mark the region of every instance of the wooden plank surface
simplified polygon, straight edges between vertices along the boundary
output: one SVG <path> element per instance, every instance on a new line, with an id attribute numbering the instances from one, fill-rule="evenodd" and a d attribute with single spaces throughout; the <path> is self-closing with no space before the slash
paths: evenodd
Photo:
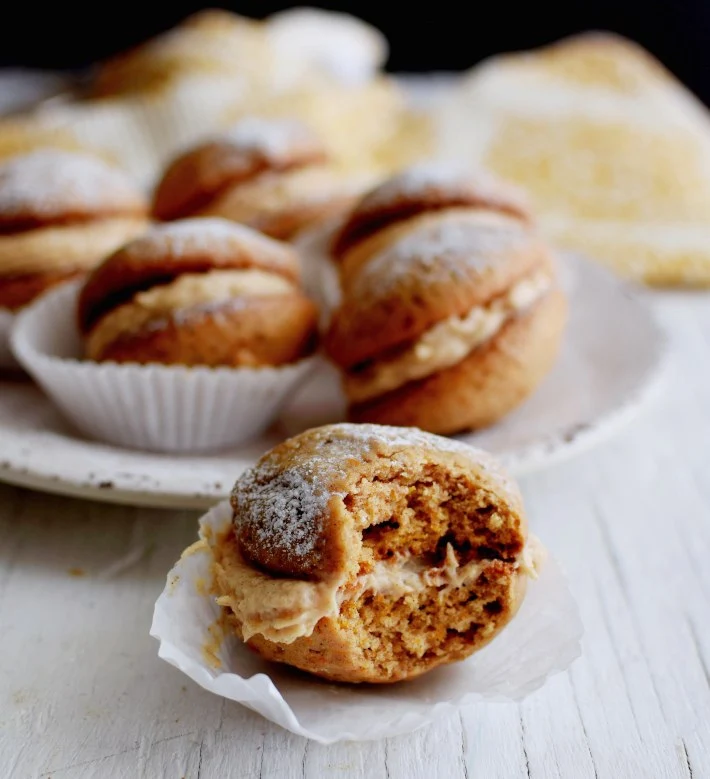
<path id="1" fill-rule="evenodd" d="M 584 657 L 521 704 L 475 706 L 415 734 L 371 743 L 321 746 L 289 734 L 243 708 L 210 695 L 156 657 L 156 644 L 148 635 L 153 604 L 163 585 L 166 571 L 195 534 L 195 515 L 99 505 L 0 486 L 0 777 L 71 779 L 165 777 L 178 779 L 362 777 L 369 779 L 567 777 L 630 779 L 710 777 L 710 477 L 710 298 L 697 294 L 654 295 L 654 303 L 672 338 L 672 360 L 664 392 L 646 413 L 613 440 L 577 458 L 521 480 L 533 527 L 567 569 L 585 623 Z"/>

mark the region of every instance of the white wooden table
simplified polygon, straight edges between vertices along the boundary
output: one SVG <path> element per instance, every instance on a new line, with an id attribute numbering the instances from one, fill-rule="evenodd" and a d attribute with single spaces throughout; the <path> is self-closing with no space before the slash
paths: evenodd
<path id="1" fill-rule="evenodd" d="M 586 627 L 583 657 L 523 703 L 480 705 L 414 734 L 377 742 L 322 747 L 287 733 L 245 709 L 206 693 L 156 656 L 156 643 L 148 636 L 153 604 L 162 588 L 166 571 L 195 534 L 195 515 L 106 506 L 0 487 L 0 778 L 89 779 L 272 777 L 458 778 L 591 777 L 620 779 L 673 777 L 699 779 L 710 776 L 710 308 L 710 294 L 655 294 L 654 301 L 671 334 L 674 354 L 665 392 L 648 412 L 614 440 L 574 460 L 522 480 L 532 525 L 569 571 Z"/>

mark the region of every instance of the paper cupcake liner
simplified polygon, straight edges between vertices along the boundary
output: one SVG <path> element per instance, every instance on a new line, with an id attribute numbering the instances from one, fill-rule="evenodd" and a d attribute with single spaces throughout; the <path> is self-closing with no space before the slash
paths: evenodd
<path id="1" fill-rule="evenodd" d="M 290 366 L 270 368 L 220 368 L 81 362 L 82 345 L 75 319 L 76 304 L 81 282 L 67 284 L 47 294 L 18 315 L 11 339 L 15 356 L 72 423 L 84 434 L 122 447 L 174 453 L 217 450 L 241 443 L 261 433 L 275 418 L 296 387 L 303 381 L 314 366 L 315 358 L 309 358 Z"/>
<path id="2" fill-rule="evenodd" d="M 18 370 L 20 366 L 13 354 L 10 345 L 10 335 L 16 319 L 16 313 L 8 309 L 0 307 L 0 370 Z"/>
<path id="3" fill-rule="evenodd" d="M 209 540 L 228 527 L 233 512 L 226 501 L 209 511 L 199 523 L 202 543 L 190 548 L 169 573 L 166 586 L 155 606 L 151 635 L 160 641 L 159 656 L 188 675 L 203 688 L 244 705 L 294 733 L 326 744 L 344 740 L 377 739 L 409 732 L 471 704 L 484 700 L 495 701 L 518 700 L 540 687 L 550 675 L 565 670 L 581 653 L 580 642 L 583 630 L 576 604 L 558 564 L 549 556 L 536 581 L 531 581 L 519 613 L 497 638 L 466 661 L 440 668 L 410 682 L 381 686 L 333 685 L 263 660 L 233 636 L 223 636 L 218 628 L 220 609 L 204 584 L 211 581 Z"/>

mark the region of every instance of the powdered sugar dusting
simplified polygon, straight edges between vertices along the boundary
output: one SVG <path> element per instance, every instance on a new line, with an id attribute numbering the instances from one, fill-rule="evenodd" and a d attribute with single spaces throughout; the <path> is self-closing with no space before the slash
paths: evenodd
<path id="1" fill-rule="evenodd" d="M 220 254 L 233 252 L 237 245 L 248 247 L 256 253 L 267 252 L 271 256 L 277 250 L 285 255 L 291 252 L 287 247 L 248 227 L 217 217 L 180 220 L 155 227 L 133 244 L 138 252 L 148 255 L 163 255 L 167 248 L 174 256 L 179 257 L 200 253 Z"/>
<path id="2" fill-rule="evenodd" d="M 432 281 L 448 278 L 453 280 L 469 278 L 475 274 L 481 275 L 505 259 L 516 246 L 530 239 L 522 223 L 505 216 L 485 213 L 465 220 L 456 214 L 415 230 L 373 257 L 354 278 L 347 294 L 355 298 L 379 299 L 401 284 L 415 278 L 420 286 L 425 287 Z"/>
<path id="3" fill-rule="evenodd" d="M 418 429 L 364 424 L 341 423 L 312 430 L 290 440 L 295 453 L 284 465 L 283 452 L 268 454 L 238 479 L 232 492 L 232 502 L 235 507 L 235 525 L 246 532 L 261 546 L 282 552 L 296 560 L 303 560 L 315 551 L 320 538 L 329 502 L 334 495 L 344 495 L 334 491 L 332 486 L 354 463 L 361 462 L 376 452 L 396 460 L 399 450 L 419 447 L 428 450 L 461 454 L 474 461 L 509 491 L 509 479 L 490 455 L 461 442 L 431 434 Z"/>
<path id="4" fill-rule="evenodd" d="M 75 210 L 92 213 L 108 209 L 115 211 L 124 208 L 132 212 L 141 206 L 142 198 L 137 189 L 125 174 L 96 158 L 78 153 L 46 149 L 41 149 L 31 153 L 13 158 L 0 165 L 0 216 L 8 218 L 32 215 L 49 218 L 56 217 Z"/>
<path id="5" fill-rule="evenodd" d="M 415 165 L 402 171 L 379 186 L 363 198 L 358 210 L 373 210 L 389 206 L 401 199 L 416 196 L 429 189 L 444 187 L 448 188 L 455 187 L 460 189 L 469 186 L 467 177 L 462 170 L 444 162 L 429 162 Z"/>
<path id="6" fill-rule="evenodd" d="M 235 298 L 226 300 L 219 300 L 207 303 L 201 303 L 187 308 L 174 310 L 169 316 L 157 317 L 149 320 L 142 328 L 146 332 L 160 331 L 168 327 L 173 323 L 180 325 L 190 324 L 199 319 L 208 316 L 218 321 L 224 314 L 245 309 L 249 302 L 244 298 Z"/>
<path id="7" fill-rule="evenodd" d="M 321 428 L 318 432 L 325 438 L 332 437 L 341 452 L 349 459 L 360 459 L 366 450 L 382 446 L 398 449 L 412 447 L 421 447 L 438 451 L 467 454 L 468 456 L 482 454 L 481 450 L 459 441 L 430 433 L 414 427 L 401 427 L 370 424 L 339 423 Z"/>
<path id="8" fill-rule="evenodd" d="M 439 452 L 463 455 L 472 461 L 497 483 L 498 487 L 510 494 L 518 495 L 518 488 L 503 466 L 494 456 L 483 450 L 458 440 L 426 432 L 418 428 L 387 426 L 368 424 L 342 423 L 321 428 L 322 431 L 337 430 L 348 442 L 349 456 L 361 460 L 364 450 L 384 446 L 394 450 L 412 447 L 418 447 Z M 392 456 L 396 458 L 396 450 Z"/>
<path id="9" fill-rule="evenodd" d="M 155 226 L 151 231 L 151 235 L 159 235 L 177 237 L 197 235 L 212 235 L 216 237 L 252 237 L 259 234 L 246 226 L 218 217 L 196 217 L 176 221 Z"/>
<path id="10" fill-rule="evenodd" d="M 330 496 L 319 476 L 318 458 L 306 461 L 297 468 L 279 471 L 272 462 L 270 468 L 263 460 L 261 466 L 246 472 L 237 482 L 231 498 L 240 508 L 235 520 L 241 527 L 248 527 L 252 535 L 260 545 L 283 549 L 285 553 L 298 559 L 306 558 L 315 551 L 322 526 L 322 521 Z"/>
<path id="11" fill-rule="evenodd" d="M 415 199 L 433 190 L 440 190 L 449 193 L 469 194 L 484 202 L 489 200 L 492 208 L 498 205 L 505 205 L 512 210 L 524 211 L 525 205 L 523 194 L 516 188 L 483 170 L 479 170 L 474 174 L 453 164 L 439 161 L 422 163 L 410 167 L 391 178 L 364 197 L 357 210 L 361 212 L 366 212 L 389 208 L 401 200 Z"/>
<path id="12" fill-rule="evenodd" d="M 278 160 L 290 156 L 294 149 L 306 146 L 317 146 L 317 140 L 311 131 L 303 124 L 295 120 L 279 119 L 268 119 L 257 117 L 246 117 L 233 126 L 227 131 L 223 137 L 233 144 L 246 152 L 259 154 L 270 160 Z"/>

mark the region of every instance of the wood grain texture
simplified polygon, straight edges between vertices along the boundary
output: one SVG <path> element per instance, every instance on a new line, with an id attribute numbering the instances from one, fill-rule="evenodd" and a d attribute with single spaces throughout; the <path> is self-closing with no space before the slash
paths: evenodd
<path id="1" fill-rule="evenodd" d="M 95 779 L 186 778 L 314 779 L 326 776 L 396 779 L 463 778 L 699 779 L 710 775 L 710 447 L 710 299 L 703 294 L 655 294 L 652 299 L 672 339 L 672 361 L 664 393 L 646 415 L 612 441 L 576 459 L 522 480 L 532 525 L 567 569 L 585 622 L 584 656 L 523 703 L 475 706 L 411 735 L 369 743 L 320 746 L 289 734 L 242 707 L 210 695 L 156 657 L 157 645 L 148 635 L 153 604 L 163 585 L 166 571 L 195 534 L 195 514 L 104 506 L 0 487 L 0 776 L 11 778 Z"/>

